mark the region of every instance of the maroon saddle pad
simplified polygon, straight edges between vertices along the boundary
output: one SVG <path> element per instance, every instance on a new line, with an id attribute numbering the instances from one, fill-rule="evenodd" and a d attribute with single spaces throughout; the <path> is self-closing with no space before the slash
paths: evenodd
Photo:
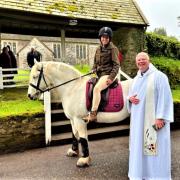
<path id="1" fill-rule="evenodd" d="M 124 105 L 123 96 L 122 87 L 120 83 L 121 82 L 119 82 L 115 84 L 117 85 L 111 86 L 101 92 L 101 100 L 98 111 L 105 112 L 116 112 L 120 111 L 123 107 Z M 93 92 L 93 88 L 95 85 L 94 81 L 91 78 L 86 84 L 86 106 L 89 112 L 91 110 L 92 104 Z"/>

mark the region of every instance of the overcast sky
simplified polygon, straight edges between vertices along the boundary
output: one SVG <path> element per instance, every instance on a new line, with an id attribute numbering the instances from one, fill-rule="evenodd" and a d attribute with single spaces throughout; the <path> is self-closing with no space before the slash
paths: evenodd
<path id="1" fill-rule="evenodd" d="M 136 0 L 136 1 L 140 7 L 143 13 L 149 22 L 150 26 L 149 28 L 148 26 L 148 31 L 152 31 L 156 28 L 163 27 L 165 28 L 168 35 L 170 35 L 178 37 L 180 40 L 180 27 L 178 27 L 178 22 L 177 17 L 180 16 L 180 0 Z"/>

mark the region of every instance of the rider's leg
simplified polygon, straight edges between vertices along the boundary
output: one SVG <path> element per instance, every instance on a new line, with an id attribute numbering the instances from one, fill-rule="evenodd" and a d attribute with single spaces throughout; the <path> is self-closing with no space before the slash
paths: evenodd
<path id="1" fill-rule="evenodd" d="M 108 86 L 106 82 L 108 78 L 108 75 L 105 75 L 101 77 L 98 81 L 94 88 L 93 93 L 93 97 L 92 108 L 90 113 L 84 117 L 83 116 L 83 120 L 88 121 L 86 122 L 95 121 L 97 120 L 97 112 L 98 108 L 101 98 L 101 91 L 107 88 Z"/>

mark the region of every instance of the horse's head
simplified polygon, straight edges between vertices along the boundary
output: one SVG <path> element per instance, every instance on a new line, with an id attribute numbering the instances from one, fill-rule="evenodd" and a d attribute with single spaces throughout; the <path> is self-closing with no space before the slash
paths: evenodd
<path id="1" fill-rule="evenodd" d="M 35 99 L 39 98 L 41 94 L 47 90 L 50 90 L 55 91 L 59 88 L 67 87 L 68 85 L 66 84 L 71 84 L 72 86 L 72 83 L 68 83 L 72 80 L 81 76 L 81 73 L 73 67 L 64 63 L 60 62 L 54 62 L 50 61 L 46 62 L 37 62 L 37 60 L 31 70 L 30 77 L 28 92 L 28 97 L 31 99 Z M 61 89 L 61 92 L 66 91 L 63 89 Z M 56 86 L 59 85 L 61 86 Z"/>
<path id="2" fill-rule="evenodd" d="M 29 83 L 28 92 L 28 97 L 31 99 L 35 99 L 40 98 L 40 96 L 44 90 L 48 88 L 47 76 L 46 78 L 44 75 L 44 71 L 45 65 L 43 63 L 39 62 L 36 61 L 34 65 L 31 70 Z"/>

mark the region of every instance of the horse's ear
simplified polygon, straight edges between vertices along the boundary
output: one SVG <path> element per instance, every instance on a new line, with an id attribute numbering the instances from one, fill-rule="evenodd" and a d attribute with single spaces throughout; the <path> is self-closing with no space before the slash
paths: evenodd
<path id="1" fill-rule="evenodd" d="M 36 65 L 38 71 L 39 70 L 41 69 L 41 64 L 35 59 L 34 60 L 34 65 Z"/>
<path id="2" fill-rule="evenodd" d="M 34 64 L 38 64 L 38 62 L 34 57 Z"/>

